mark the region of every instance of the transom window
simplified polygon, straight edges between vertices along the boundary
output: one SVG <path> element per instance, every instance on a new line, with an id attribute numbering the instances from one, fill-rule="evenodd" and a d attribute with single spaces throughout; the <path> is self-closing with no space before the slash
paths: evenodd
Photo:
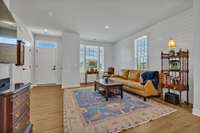
<path id="1" fill-rule="evenodd" d="M 42 41 L 37 41 L 37 48 L 47 48 L 45 49 L 57 48 L 57 46 L 56 42 L 52 42 Z"/>
<path id="2" fill-rule="evenodd" d="M 135 40 L 135 68 L 139 70 L 144 70 L 148 69 L 148 40 L 147 36 L 143 36 L 138 38 Z"/>
<path id="3" fill-rule="evenodd" d="M 10 37 L 6 37 L 0 36 L 0 43 L 7 44 L 11 44 L 16 45 L 17 43 L 17 39 L 15 38 Z"/>
<path id="4" fill-rule="evenodd" d="M 85 45 L 80 45 L 80 72 L 82 73 L 86 72 L 89 68 L 95 68 L 100 71 L 103 71 L 104 69 L 104 48 L 102 47 L 93 46 Z"/>

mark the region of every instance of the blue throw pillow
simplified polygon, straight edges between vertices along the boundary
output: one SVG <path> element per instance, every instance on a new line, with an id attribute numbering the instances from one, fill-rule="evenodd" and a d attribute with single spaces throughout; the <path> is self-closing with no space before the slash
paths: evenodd
<path id="1" fill-rule="evenodd" d="M 155 88 L 158 88 L 159 80 L 159 72 L 157 71 L 147 71 L 143 73 L 142 74 L 141 76 L 143 80 L 143 83 L 140 84 L 145 85 L 148 80 L 151 80 Z"/>

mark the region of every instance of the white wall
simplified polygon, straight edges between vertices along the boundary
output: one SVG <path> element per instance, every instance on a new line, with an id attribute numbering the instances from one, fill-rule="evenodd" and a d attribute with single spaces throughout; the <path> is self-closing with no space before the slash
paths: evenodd
<path id="1" fill-rule="evenodd" d="M 49 41 L 56 42 L 57 44 L 56 59 L 57 65 L 56 63 L 57 77 L 57 84 L 61 84 L 61 80 L 62 74 L 61 75 L 62 69 L 62 38 L 60 37 L 55 36 L 51 36 L 39 35 L 35 34 L 34 36 L 35 42 L 36 40 Z M 34 84 L 35 82 L 35 68 L 34 70 Z M 34 65 L 36 68 L 36 66 L 34 61 Z"/>
<path id="2" fill-rule="evenodd" d="M 13 65 L 12 68 L 12 72 L 13 72 L 12 76 L 13 81 L 12 81 L 13 83 L 22 82 L 32 82 L 33 78 L 32 79 L 33 69 L 32 62 L 33 48 L 34 40 L 32 32 L 28 29 L 26 25 L 22 22 L 20 18 L 17 18 L 19 17 L 15 15 L 15 7 L 13 1 L 10 1 L 10 9 L 14 16 L 17 24 L 17 39 L 20 40 L 26 40 L 24 41 L 28 43 L 25 44 L 25 57 L 24 55 L 25 61 L 25 65 L 21 66 L 17 66 Z M 28 69 L 24 71 L 23 68 Z"/>
<path id="3" fill-rule="evenodd" d="M 13 65 L 12 68 L 13 74 L 13 83 L 22 82 L 32 82 L 32 75 L 33 71 L 32 62 L 33 46 L 34 42 L 33 34 L 28 30 L 26 26 L 20 19 L 16 17 L 17 27 L 17 39 L 20 40 L 25 40 L 26 44 L 25 45 L 25 52 L 24 56 L 25 64 L 22 66 L 17 66 Z M 27 70 L 23 70 L 24 67 Z"/>
<path id="4" fill-rule="evenodd" d="M 5 64 L 0 64 L 0 79 L 7 78 L 9 77 L 9 65 Z"/>
<path id="5" fill-rule="evenodd" d="M 193 64 L 194 72 L 194 97 L 193 114 L 194 114 L 198 116 L 200 116 L 200 64 L 199 60 L 200 54 L 199 49 L 200 51 L 200 0 L 194 0 L 194 7 L 193 11 L 194 17 L 193 16 L 194 20 L 194 49 L 193 53 L 194 59 L 194 66 Z"/>
<path id="6" fill-rule="evenodd" d="M 63 35 L 62 39 L 63 47 L 62 65 L 62 88 L 75 87 L 79 87 L 80 85 L 80 55 L 80 35 L 77 33 L 68 32 L 64 32 Z"/>
<path id="7" fill-rule="evenodd" d="M 0 79 L 7 78 L 8 78 L 10 74 L 9 73 L 9 65 L 7 64 L 0 64 Z M 8 0 L 3 0 L 7 7 L 9 8 L 10 6 L 10 1 Z"/>
<path id="8" fill-rule="evenodd" d="M 149 45 L 149 70 L 159 70 L 161 69 L 161 65 L 160 54 L 162 50 L 166 51 L 168 50 L 167 45 L 169 38 L 172 37 L 176 40 L 177 45 L 177 49 L 181 48 L 184 50 L 189 49 L 189 50 L 191 54 L 192 52 L 193 36 L 193 24 L 192 9 L 190 9 L 178 15 L 177 15 L 162 21 L 150 27 L 145 29 L 142 31 L 131 36 L 120 41 L 116 44 L 113 47 L 114 66 L 119 70 L 123 68 L 127 68 L 134 69 L 134 40 L 138 37 L 142 36 L 143 35 L 148 35 Z M 190 55 L 190 102 L 194 101 L 193 100 L 193 82 L 192 84 L 193 78 L 193 74 L 192 70 L 193 60 L 190 53 Z M 185 100 L 186 96 L 183 96 L 183 100 Z"/>
<path id="9" fill-rule="evenodd" d="M 23 82 L 22 76 L 21 76 L 23 72 L 22 67 L 23 69 L 23 66 L 17 67 L 14 65 L 10 66 L 11 65 L 0 64 L 0 80 L 3 77 L 10 77 L 8 76 L 12 75 L 11 79 L 13 79 L 12 82 L 14 83 L 19 82 Z M 21 20 L 16 16 L 14 16 L 17 23 L 17 39 L 24 39 L 30 42 L 30 44 L 34 44 L 33 43 L 33 37 L 32 33 L 28 30 Z M 7 0 L 5 0 L 7 6 L 12 13 L 14 13 L 13 10 L 13 1 Z M 29 72 L 29 75 L 31 75 L 31 69 Z M 12 67 L 10 71 L 9 67 Z M 31 76 L 30 78 L 29 82 L 31 80 Z M 29 46 L 31 47 L 33 45 Z M 8 72 L 12 72 L 10 73 Z M 26 59 L 26 56 L 25 57 Z"/>
<path id="10" fill-rule="evenodd" d="M 83 45 L 88 45 L 95 46 L 104 47 L 104 70 L 107 70 L 107 68 L 113 66 L 113 47 L 111 46 L 114 46 L 110 43 L 103 42 L 89 41 L 83 40 L 79 43 Z M 88 82 L 91 82 L 95 80 L 96 79 L 96 75 L 91 75 L 89 76 L 88 77 Z M 80 81 L 81 79 L 81 83 L 84 83 L 85 81 L 85 76 L 83 72 L 81 75 Z M 102 73 L 99 75 L 102 76 Z"/>

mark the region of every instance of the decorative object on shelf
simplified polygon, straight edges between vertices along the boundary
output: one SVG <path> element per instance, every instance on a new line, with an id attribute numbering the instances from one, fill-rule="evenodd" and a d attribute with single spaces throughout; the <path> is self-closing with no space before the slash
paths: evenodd
<path id="1" fill-rule="evenodd" d="M 173 70 L 179 70 L 180 68 L 180 61 L 178 60 L 170 60 L 169 65 L 170 69 Z"/>
<path id="2" fill-rule="evenodd" d="M 176 52 L 174 51 L 173 57 L 172 54 L 170 52 L 168 53 L 161 52 L 161 73 L 162 77 L 161 82 L 161 94 L 163 95 L 162 89 L 167 88 L 169 93 L 171 89 L 172 90 L 175 90 L 179 92 L 179 100 L 181 104 L 181 95 L 183 91 L 186 91 L 187 93 L 187 105 L 189 101 L 189 51 L 184 51 L 180 49 L 178 52 Z M 167 63 L 167 64 L 164 63 L 168 62 Z M 172 42 L 171 44 L 173 44 Z M 162 97 L 163 99 L 163 96 Z"/>
<path id="3" fill-rule="evenodd" d="M 179 98 L 179 96 L 178 95 L 173 93 L 168 92 L 166 93 L 165 94 L 165 101 L 172 104 L 177 105 L 180 103 Z"/>

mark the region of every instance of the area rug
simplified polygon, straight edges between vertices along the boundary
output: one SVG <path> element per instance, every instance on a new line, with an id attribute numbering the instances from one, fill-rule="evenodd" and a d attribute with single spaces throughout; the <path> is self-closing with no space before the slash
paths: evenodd
<path id="1" fill-rule="evenodd" d="M 95 92 L 93 88 L 81 88 L 77 89 L 65 89 L 64 92 L 64 132 L 67 133 L 115 133 L 120 132 L 126 129 L 133 128 L 159 118 L 171 114 L 177 110 L 167 106 L 156 102 L 152 100 L 145 102 L 141 99 L 131 94 L 124 92 L 124 96 L 122 100 L 120 96 L 111 97 L 107 102 L 102 95 L 97 92 Z"/>

